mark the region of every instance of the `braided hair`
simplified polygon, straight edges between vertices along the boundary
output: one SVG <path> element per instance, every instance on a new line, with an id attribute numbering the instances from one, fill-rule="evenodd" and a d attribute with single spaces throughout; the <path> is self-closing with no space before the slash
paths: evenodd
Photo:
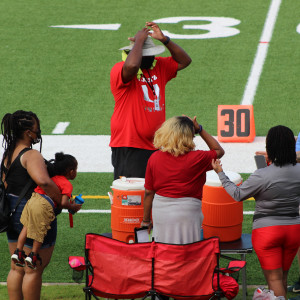
<path id="1" fill-rule="evenodd" d="M 272 127 L 269 131 L 266 138 L 266 148 L 269 159 L 277 166 L 281 167 L 286 164 L 296 165 L 295 137 L 291 129 L 285 126 L 279 125 L 278 126 Z"/>
<path id="2" fill-rule="evenodd" d="M 55 159 L 50 160 L 49 163 L 51 163 L 53 166 L 54 170 L 53 170 L 55 175 L 60 175 L 64 176 L 67 175 L 68 172 L 72 170 L 76 170 L 77 168 L 78 163 L 75 157 L 71 155 L 67 154 L 65 154 L 62 152 L 57 152 L 59 153 L 55 153 Z"/>
<path id="3" fill-rule="evenodd" d="M 1 125 L 1 131 L 3 136 L 3 140 L 2 145 L 4 149 L 3 160 L 7 157 L 7 168 L 11 165 L 12 156 L 15 149 L 18 141 L 23 138 L 24 132 L 27 130 L 31 130 L 36 121 L 39 129 L 40 125 L 39 119 L 36 114 L 30 111 L 19 110 L 11 114 L 11 113 L 5 114 L 2 120 Z"/>

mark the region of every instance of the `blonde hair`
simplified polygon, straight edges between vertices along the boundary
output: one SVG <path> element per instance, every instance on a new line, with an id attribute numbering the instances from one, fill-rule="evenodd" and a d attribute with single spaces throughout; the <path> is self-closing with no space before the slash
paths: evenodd
<path id="1" fill-rule="evenodd" d="M 154 139 L 154 146 L 164 152 L 168 152 L 173 155 L 176 156 L 182 155 L 195 149 L 195 143 L 193 142 L 194 132 L 194 126 L 192 121 L 187 117 L 181 116 L 177 116 L 171 118 L 164 122 L 160 128 L 155 132 Z"/>

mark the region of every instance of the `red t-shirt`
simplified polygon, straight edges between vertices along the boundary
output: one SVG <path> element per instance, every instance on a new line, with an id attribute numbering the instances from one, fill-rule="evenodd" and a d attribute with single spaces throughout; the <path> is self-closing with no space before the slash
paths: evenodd
<path id="1" fill-rule="evenodd" d="M 206 181 L 206 172 L 212 169 L 211 163 L 212 159 L 217 159 L 217 154 L 215 150 L 205 151 L 197 150 L 195 151 L 191 151 L 183 155 L 176 157 L 167 152 L 157 151 L 151 155 L 147 165 L 145 180 L 145 188 L 153 191 L 161 196 L 174 198 L 191 197 L 202 199 L 202 188 Z"/>
<path id="2" fill-rule="evenodd" d="M 151 83 L 157 96 L 156 102 L 155 97 L 151 89 L 143 77 L 138 80 L 136 77 L 129 82 L 124 84 L 122 80 L 122 68 L 125 62 L 120 62 L 114 65 L 111 71 L 110 78 L 111 90 L 115 100 L 115 105 L 113 114 L 111 118 L 111 136 L 110 147 L 131 147 L 152 150 L 154 150 L 153 141 L 154 133 L 161 125 L 165 120 L 165 87 L 166 83 L 177 75 L 178 63 L 171 57 L 155 57 L 157 61 L 155 67 L 151 70 L 142 70 L 149 83 L 151 75 Z"/>
<path id="3" fill-rule="evenodd" d="M 73 187 L 69 180 L 67 180 L 65 176 L 57 175 L 51 178 L 57 186 L 59 189 L 62 195 L 66 195 L 70 198 L 71 198 Z M 34 191 L 37 193 L 46 195 L 45 191 L 41 188 L 42 187 L 37 186 Z"/>

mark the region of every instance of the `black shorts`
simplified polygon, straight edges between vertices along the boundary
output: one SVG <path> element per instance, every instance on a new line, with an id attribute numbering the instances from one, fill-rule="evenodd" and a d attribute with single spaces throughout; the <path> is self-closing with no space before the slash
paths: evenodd
<path id="1" fill-rule="evenodd" d="M 114 180 L 119 179 L 120 176 L 130 177 L 145 178 L 145 174 L 148 160 L 152 154 L 155 150 L 150 150 L 128 147 L 112 147 L 112 164 L 114 168 Z"/>
<path id="2" fill-rule="evenodd" d="M 27 199 L 23 198 L 18 206 L 16 211 L 15 212 L 12 216 L 11 223 L 7 233 L 8 242 L 11 243 L 16 242 L 18 241 L 18 237 L 23 227 L 22 223 L 20 222 L 20 218 L 24 207 L 27 201 Z M 57 219 L 55 218 L 50 225 L 52 229 L 48 230 L 48 231 L 41 248 L 44 249 L 44 248 L 48 248 L 54 245 L 55 245 L 57 234 Z M 10 194 L 8 196 L 9 198 L 10 208 L 13 209 L 19 197 L 14 195 Z M 25 247 L 32 248 L 33 244 L 33 240 L 28 238 L 27 238 L 25 243 Z"/>

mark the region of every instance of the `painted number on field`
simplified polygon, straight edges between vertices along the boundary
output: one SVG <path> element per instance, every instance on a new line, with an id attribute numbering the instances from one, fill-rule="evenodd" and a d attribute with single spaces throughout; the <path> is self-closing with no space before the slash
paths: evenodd
<path id="1" fill-rule="evenodd" d="M 240 24 L 240 20 L 232 18 L 220 17 L 170 17 L 168 18 L 164 18 L 153 20 L 159 24 L 174 24 L 182 22 L 191 22 L 195 23 L 195 21 L 208 22 L 207 24 L 185 24 L 181 27 L 186 30 L 200 30 L 206 32 L 191 34 L 178 34 L 163 30 L 163 33 L 171 38 L 178 39 L 206 39 L 215 38 L 228 37 L 233 36 L 239 34 L 239 30 L 232 27 Z"/>
<path id="2" fill-rule="evenodd" d="M 181 22 L 185 22 L 182 27 L 185 30 L 194 30 L 196 34 L 179 34 L 171 32 L 167 30 L 163 30 L 163 33 L 171 38 L 176 39 L 206 39 L 228 37 L 236 35 L 241 32 L 236 28 L 233 27 L 240 24 L 240 20 L 232 18 L 224 17 L 211 17 L 205 16 L 203 17 L 171 17 L 158 19 L 153 21 L 159 24 L 176 24 Z M 121 26 L 121 24 L 81 24 L 79 25 L 53 25 L 49 27 L 58 28 L 81 29 L 98 30 L 118 30 Z M 197 21 L 202 23 L 197 25 Z"/>

